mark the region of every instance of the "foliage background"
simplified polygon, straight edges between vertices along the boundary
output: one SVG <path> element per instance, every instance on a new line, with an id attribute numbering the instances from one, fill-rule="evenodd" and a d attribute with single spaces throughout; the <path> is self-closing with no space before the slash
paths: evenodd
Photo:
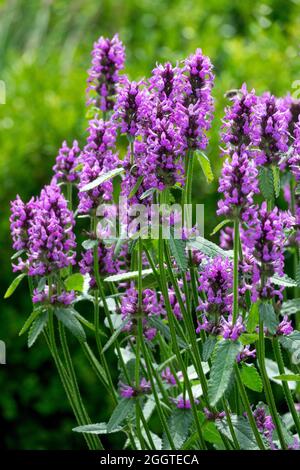
<path id="1" fill-rule="evenodd" d="M 0 105 L 0 209 L 1 297 L 13 277 L 9 259 L 12 254 L 8 228 L 9 202 L 18 192 L 24 200 L 39 192 L 42 185 L 49 181 L 52 166 L 58 149 L 64 139 L 71 141 L 76 137 L 82 144 L 85 134 L 85 82 L 92 44 L 98 36 L 119 33 L 127 48 L 127 72 L 133 80 L 149 75 L 156 61 L 175 61 L 183 58 L 199 47 L 211 58 L 215 66 L 216 82 L 214 93 L 216 101 L 216 117 L 211 134 L 211 141 L 208 152 L 217 175 L 221 164 L 218 147 L 218 135 L 226 90 L 239 87 L 244 81 L 259 92 L 268 90 L 279 95 L 294 91 L 291 84 L 299 78 L 299 52 L 300 0 L 208 0 L 72 0 L 8 0 L 0 2 L 0 78 L 6 85 L 6 105 Z M 0 336 L 7 344 L 7 366 L 0 366 L 0 448 L 17 449 L 70 449 L 85 448 L 81 437 L 71 432 L 74 422 L 47 350 L 41 339 L 31 351 L 27 349 L 25 337 L 18 338 L 18 332 L 30 310 L 26 288 L 24 284 L 10 301 L 1 301 Z M 74 343 L 73 355 L 90 413 L 95 421 L 105 420 L 110 404 L 90 372 Z M 197 168 L 194 183 L 194 194 L 198 202 L 204 202 L 207 232 L 215 225 L 216 185 L 207 186 Z M 117 448 L 120 442 L 116 439 L 112 445 Z"/>

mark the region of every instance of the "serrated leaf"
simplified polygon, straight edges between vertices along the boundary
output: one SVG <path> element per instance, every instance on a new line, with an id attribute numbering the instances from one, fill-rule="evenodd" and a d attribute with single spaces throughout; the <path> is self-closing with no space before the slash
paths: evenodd
<path id="1" fill-rule="evenodd" d="M 260 318 L 264 325 L 267 329 L 270 334 L 273 335 L 276 333 L 278 322 L 273 306 L 270 304 L 265 303 L 261 303 L 260 305 L 259 303 L 259 312 Z"/>
<path id="2" fill-rule="evenodd" d="M 76 273 L 69 276 L 69 277 L 65 279 L 64 283 L 67 291 L 71 291 L 72 290 L 80 292 L 83 292 L 84 290 L 84 280 L 85 280 L 84 276 L 80 273 Z"/>
<path id="3" fill-rule="evenodd" d="M 284 302 L 283 303 L 281 307 L 281 312 L 280 310 L 281 315 L 290 315 L 295 314 L 298 312 L 300 312 L 300 299 L 298 298 L 294 299 L 288 300 Z"/>
<path id="4" fill-rule="evenodd" d="M 237 439 L 242 450 L 257 450 L 258 448 L 253 432 L 246 418 L 234 415 L 232 415 L 231 418 L 232 423 Z M 219 431 L 224 435 L 230 440 L 232 441 L 232 437 L 230 431 L 230 429 L 225 419 L 221 420 L 217 420 L 216 424 Z"/>
<path id="5" fill-rule="evenodd" d="M 211 164 L 209 159 L 203 152 L 197 151 L 196 154 L 201 167 L 208 184 L 209 183 L 210 184 L 214 179 L 213 170 L 212 172 Z"/>
<path id="6" fill-rule="evenodd" d="M 286 275 L 282 276 L 277 275 L 279 274 L 274 274 L 270 279 L 270 281 L 274 284 L 279 286 L 290 287 L 295 287 L 297 286 L 297 282 L 293 279 L 290 277 Z"/>
<path id="7" fill-rule="evenodd" d="M 230 219 L 226 219 L 222 221 L 218 224 L 217 224 L 211 233 L 210 236 L 213 236 L 214 235 L 226 225 L 232 222 Z"/>
<path id="8" fill-rule="evenodd" d="M 100 435 L 103 434 L 109 434 L 107 427 L 107 423 L 96 423 L 94 424 L 79 426 L 72 429 L 75 432 L 83 433 Z M 122 431 L 122 427 L 118 426 L 109 433 L 114 433 Z"/>
<path id="9" fill-rule="evenodd" d="M 180 239 L 176 239 L 174 238 L 172 233 L 170 233 L 170 239 L 168 240 L 170 248 L 172 254 L 175 259 L 177 266 L 181 271 L 186 271 L 188 266 L 187 258 L 186 256 L 185 249 L 186 245 L 184 241 Z"/>
<path id="10" fill-rule="evenodd" d="M 70 308 L 55 308 L 54 312 L 59 321 L 61 321 L 64 325 L 80 342 L 84 342 L 86 341 L 86 337 L 85 332 L 81 324 L 77 318 L 76 317 L 74 309 Z"/>
<path id="11" fill-rule="evenodd" d="M 204 440 L 212 444 L 222 444 L 222 439 L 220 434 L 217 428 L 215 423 L 211 421 L 207 421 L 202 425 L 202 429 Z"/>
<path id="12" fill-rule="evenodd" d="M 239 339 L 243 345 L 247 345 L 255 343 L 258 340 L 259 336 L 257 333 L 243 333 L 240 337 Z"/>
<path id="13" fill-rule="evenodd" d="M 243 363 L 240 370 L 241 378 L 245 386 L 250 389 L 257 392 L 261 392 L 263 388 L 261 377 L 260 377 L 259 373 L 254 365 L 249 366 Z"/>
<path id="14" fill-rule="evenodd" d="M 98 240 L 97 240 L 90 239 L 86 240 L 82 242 L 82 246 L 85 250 L 89 250 L 95 248 L 93 247 L 98 246 Z"/>
<path id="15" fill-rule="evenodd" d="M 241 349 L 241 344 L 230 340 L 223 340 L 218 343 L 212 359 L 212 365 L 208 385 L 208 394 L 211 406 L 215 406 L 227 390 L 233 370 L 237 355 Z"/>
<path id="16" fill-rule="evenodd" d="M 205 362 L 209 360 L 217 342 L 217 338 L 212 336 L 209 336 L 203 344 L 202 354 L 202 358 Z"/>
<path id="17" fill-rule="evenodd" d="M 183 409 L 176 409 L 169 418 L 168 423 L 169 429 L 176 449 L 180 449 L 184 443 L 189 433 L 191 424 L 193 418 L 191 410 Z M 164 433 L 163 438 L 162 449 L 165 450 L 170 449 L 170 445 L 167 438 Z"/>
<path id="18" fill-rule="evenodd" d="M 21 273 L 23 274 L 18 275 L 12 282 L 6 291 L 4 297 L 4 299 L 8 298 L 12 295 L 23 279 L 26 275 L 26 273 Z"/>
<path id="19" fill-rule="evenodd" d="M 36 318 L 39 316 L 42 310 L 42 307 L 39 307 L 32 312 L 25 322 L 22 328 L 19 333 L 19 336 L 23 335 L 28 329 Z"/>
<path id="20" fill-rule="evenodd" d="M 101 175 L 93 181 L 89 183 L 82 187 L 79 191 L 82 192 L 88 191 L 95 188 L 105 182 L 124 172 L 124 168 L 115 168 L 108 172 Z"/>
<path id="21" fill-rule="evenodd" d="M 281 344 L 284 348 L 288 350 L 292 353 L 296 351 L 300 350 L 300 333 L 298 330 L 294 330 L 291 334 L 287 335 L 283 335 L 279 336 L 279 340 Z"/>
<path id="22" fill-rule="evenodd" d="M 137 271 L 130 271 L 132 272 L 128 272 L 114 275 L 109 276 L 103 280 L 106 282 L 122 282 L 131 279 L 138 278 L 139 274 L 139 272 Z M 142 276 L 146 276 L 147 275 L 152 274 L 152 269 L 150 268 L 148 269 L 146 269 L 142 270 Z"/>
<path id="23" fill-rule="evenodd" d="M 247 321 L 247 331 L 250 333 L 252 333 L 255 329 L 257 326 L 259 322 L 259 308 L 258 303 L 253 303 L 251 306 Z"/>
<path id="24" fill-rule="evenodd" d="M 274 196 L 274 186 L 273 173 L 271 168 L 267 166 L 262 166 L 259 171 L 259 185 L 261 192 L 263 196 L 266 200 L 273 200 Z"/>
<path id="25" fill-rule="evenodd" d="M 274 189 L 275 197 L 278 198 L 280 194 L 280 190 L 281 186 L 280 181 L 280 170 L 278 166 L 273 165 L 272 167 L 273 179 Z"/>
<path id="26" fill-rule="evenodd" d="M 33 346 L 38 337 L 45 327 L 47 323 L 48 319 L 48 312 L 44 311 L 39 317 L 35 319 L 30 328 L 28 336 L 28 346 L 29 348 Z"/>
<path id="27" fill-rule="evenodd" d="M 284 374 L 273 377 L 273 378 L 277 380 L 284 381 L 300 382 L 300 374 Z"/>
<path id="28" fill-rule="evenodd" d="M 118 429 L 119 425 L 123 423 L 123 422 L 129 415 L 133 410 L 135 407 L 135 403 L 136 403 L 134 399 L 122 398 L 117 405 L 114 410 L 107 425 L 107 430 L 110 434 L 113 430 Z"/>
<path id="29" fill-rule="evenodd" d="M 188 241 L 187 246 L 192 249 L 193 248 L 200 251 L 204 254 L 211 258 L 215 257 L 220 256 L 225 259 L 226 258 L 232 258 L 234 253 L 230 250 L 226 250 L 226 251 L 222 249 L 217 245 L 215 243 L 211 242 L 200 236 L 199 236 L 192 240 Z"/>
<path id="30" fill-rule="evenodd" d="M 141 185 L 144 178 L 145 177 L 141 175 L 141 176 L 138 177 L 136 182 L 134 186 L 131 190 L 129 194 L 128 199 L 130 199 L 136 194 L 138 190 Z"/>

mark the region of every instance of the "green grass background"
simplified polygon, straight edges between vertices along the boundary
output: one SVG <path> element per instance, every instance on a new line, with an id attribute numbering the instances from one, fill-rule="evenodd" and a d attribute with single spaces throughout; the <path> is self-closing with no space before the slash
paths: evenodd
<path id="1" fill-rule="evenodd" d="M 100 35 L 112 35 L 118 31 L 127 48 L 126 71 L 133 80 L 148 76 L 157 61 L 176 61 L 182 59 L 199 47 L 211 58 L 215 67 L 216 81 L 214 92 L 216 103 L 216 113 L 208 151 L 216 176 L 220 169 L 218 135 L 226 90 L 239 87 L 244 81 L 259 92 L 268 90 L 279 95 L 293 92 L 293 82 L 300 78 L 299 57 L 300 0 L 196 0 L 55 0 L 0 0 L 0 79 L 6 84 L 6 104 L 0 106 L 0 213 L 1 297 L 13 277 L 9 259 L 12 254 L 8 229 L 9 201 L 18 193 L 25 199 L 39 192 L 42 185 L 48 182 L 57 151 L 63 139 L 84 141 L 86 124 L 85 115 L 85 84 L 93 41 Z M 44 343 L 41 339 L 31 350 L 27 350 L 25 337 L 18 338 L 18 332 L 30 310 L 25 284 L 9 302 L 1 299 L 0 336 L 7 343 L 7 366 L 0 366 L 0 447 L 11 449 L 54 449 L 85 448 L 82 439 L 70 430 L 75 424 Z M 76 344 L 73 344 L 73 355 L 89 410 L 95 422 L 104 420 L 111 405 L 83 360 Z M 197 167 L 194 178 L 194 194 L 198 202 L 204 202 L 207 231 L 215 225 L 216 185 L 207 186 Z M 117 436 L 110 444 L 118 449 L 120 443 Z"/>

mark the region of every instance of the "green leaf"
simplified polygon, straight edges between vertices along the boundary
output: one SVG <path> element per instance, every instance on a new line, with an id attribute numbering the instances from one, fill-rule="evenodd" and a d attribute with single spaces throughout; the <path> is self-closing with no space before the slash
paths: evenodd
<path id="1" fill-rule="evenodd" d="M 37 290 L 39 293 L 44 291 L 47 281 L 47 278 L 46 277 L 42 277 L 39 281 L 38 283 Z"/>
<path id="2" fill-rule="evenodd" d="M 139 198 L 141 200 L 143 200 L 151 196 L 156 192 L 156 188 L 151 188 L 147 190 L 143 193 L 142 194 Z"/>
<path id="3" fill-rule="evenodd" d="M 212 359 L 212 365 L 208 385 L 208 394 L 211 406 L 215 406 L 227 390 L 233 370 L 237 355 L 241 349 L 241 344 L 230 340 L 223 340 L 218 343 Z"/>
<path id="4" fill-rule="evenodd" d="M 4 296 L 4 299 L 9 298 L 14 292 L 20 283 L 26 275 L 26 273 L 21 273 L 23 274 L 18 275 L 12 282 L 8 288 Z"/>
<path id="5" fill-rule="evenodd" d="M 187 245 L 189 248 L 193 248 L 200 251 L 204 254 L 211 258 L 215 257 L 220 256 L 224 258 L 232 258 L 234 253 L 230 250 L 226 251 L 222 249 L 217 245 L 215 243 L 211 242 L 200 236 L 199 236 L 194 239 L 195 240 L 188 241 Z"/>
<path id="6" fill-rule="evenodd" d="M 273 306 L 270 304 L 265 303 L 261 303 L 260 305 L 259 303 L 259 312 L 260 318 L 264 325 L 267 329 L 270 334 L 273 335 L 275 334 L 277 329 L 278 323 L 275 312 Z"/>
<path id="7" fill-rule="evenodd" d="M 277 380 L 284 381 L 300 382 L 300 374 L 284 374 L 273 377 L 273 378 Z"/>
<path id="8" fill-rule="evenodd" d="M 119 335 L 122 331 L 123 330 L 125 325 L 127 324 L 129 320 L 127 319 L 125 320 L 124 320 L 114 332 L 110 338 L 104 346 L 102 350 L 102 354 L 106 352 L 109 347 L 115 342 Z"/>
<path id="9" fill-rule="evenodd" d="M 11 256 L 11 260 L 14 260 L 21 256 L 25 251 L 25 249 L 20 249 L 22 250 L 19 250 Z"/>
<path id="10" fill-rule="evenodd" d="M 217 338 L 212 336 L 209 336 L 203 344 L 202 354 L 202 358 L 204 362 L 208 361 L 214 349 L 217 342 Z"/>
<path id="11" fill-rule="evenodd" d="M 226 225 L 232 222 L 230 219 L 226 219 L 222 221 L 218 224 L 217 224 L 210 235 L 211 236 L 215 235 L 216 233 Z"/>
<path id="12" fill-rule="evenodd" d="M 214 180 L 213 170 L 212 172 L 211 164 L 209 159 L 203 152 L 197 151 L 196 154 L 201 167 L 207 181 L 207 183 L 211 184 L 210 183 Z"/>
<path id="13" fill-rule="evenodd" d="M 238 441 L 242 450 L 257 450 L 258 448 L 254 435 L 249 423 L 246 418 L 240 416 L 232 415 L 231 419 L 234 430 Z M 216 425 L 220 432 L 224 435 L 232 442 L 232 437 L 230 431 L 230 429 L 225 419 L 221 420 L 217 420 Z"/>
<path id="14" fill-rule="evenodd" d="M 261 192 L 263 196 L 266 200 L 273 200 L 274 196 L 274 182 L 273 173 L 271 168 L 267 166 L 262 166 L 259 171 L 259 184 Z"/>
<path id="15" fill-rule="evenodd" d="M 171 252 L 175 259 L 177 265 L 180 270 L 185 272 L 187 270 L 188 264 L 186 255 L 185 250 L 186 245 L 184 241 L 181 239 L 175 239 L 171 231 L 170 235 L 170 239 L 168 240 Z"/>
<path id="16" fill-rule="evenodd" d="M 272 168 L 273 177 L 274 189 L 275 197 L 278 198 L 280 194 L 281 183 L 280 182 L 280 170 L 278 166 L 273 165 Z"/>
<path id="17" fill-rule="evenodd" d="M 206 421 L 202 426 L 203 436 L 205 440 L 206 441 L 212 444 L 220 444 L 223 442 L 220 434 L 217 428 L 215 423 L 211 421 Z"/>
<path id="18" fill-rule="evenodd" d="M 89 250 L 94 248 L 94 247 L 98 246 L 98 240 L 88 239 L 84 241 L 83 240 L 82 246 L 85 250 Z"/>
<path id="19" fill-rule="evenodd" d="M 279 336 L 279 340 L 282 346 L 286 349 L 293 353 L 300 349 L 300 333 L 298 330 L 294 330 L 290 335 L 283 335 Z"/>
<path id="20" fill-rule="evenodd" d="M 103 434 L 108 434 L 107 423 L 96 423 L 94 424 L 79 426 L 72 429 L 75 432 L 83 433 L 100 435 Z M 112 433 L 122 431 L 122 427 L 119 426 L 109 432 Z"/>
<path id="21" fill-rule="evenodd" d="M 296 283 L 299 288 L 300 286 L 300 261 L 296 269 Z"/>
<path id="22" fill-rule="evenodd" d="M 70 308 L 56 308 L 54 312 L 59 321 L 61 321 L 64 325 L 80 342 L 84 342 L 86 341 L 86 337 L 85 332 L 81 324 L 78 319 L 77 319 L 75 314 L 75 310 L 69 307 Z"/>
<path id="23" fill-rule="evenodd" d="M 243 345 L 247 345 L 255 343 L 258 340 L 259 336 L 257 333 L 243 333 L 240 337 L 239 339 L 242 343 Z"/>
<path id="24" fill-rule="evenodd" d="M 28 336 L 28 348 L 32 347 L 38 337 L 45 327 L 48 321 L 48 313 L 49 312 L 45 311 L 43 313 L 34 320 L 30 328 Z"/>
<path id="25" fill-rule="evenodd" d="M 42 307 L 39 307 L 33 311 L 27 319 L 24 324 L 22 328 L 19 333 L 19 336 L 23 335 L 26 332 L 33 322 L 40 314 L 42 310 Z"/>
<path id="26" fill-rule="evenodd" d="M 300 312 L 300 298 L 298 298 L 294 299 L 288 300 L 284 302 L 283 303 L 281 307 L 281 312 L 280 310 L 281 315 L 290 315 L 295 314 L 298 312 Z"/>
<path id="27" fill-rule="evenodd" d="M 114 410 L 107 425 L 107 429 L 108 433 L 110 433 L 116 429 L 118 429 L 119 426 L 129 415 L 134 410 L 136 402 L 134 399 L 122 398 L 117 405 Z"/>
<path id="28" fill-rule="evenodd" d="M 138 177 L 136 182 L 134 186 L 130 192 L 128 198 L 129 199 L 130 199 L 135 195 L 139 188 L 142 183 L 142 182 L 144 178 L 144 175 L 143 177 L 142 175 Z"/>
<path id="29" fill-rule="evenodd" d="M 167 339 L 169 341 L 171 341 L 171 335 L 169 327 L 164 323 L 163 324 L 162 320 L 154 316 L 150 316 L 152 317 L 149 317 L 149 323 L 158 330 L 159 330 L 163 337 Z M 187 344 L 180 338 L 177 335 L 177 341 L 178 345 L 182 348 L 187 348 Z"/>
<path id="30" fill-rule="evenodd" d="M 80 292 L 83 292 L 84 290 L 84 280 L 85 280 L 84 276 L 80 273 L 76 273 L 69 276 L 69 277 L 65 279 L 64 283 L 67 291 L 71 291 L 72 290 Z"/>
<path id="31" fill-rule="evenodd" d="M 174 442 L 175 448 L 180 449 L 184 443 L 189 433 L 191 424 L 193 418 L 191 410 L 180 409 L 176 409 L 169 418 L 168 423 L 169 430 Z M 167 438 L 164 433 L 163 438 L 162 450 L 166 450 L 170 449 L 170 445 Z"/>
<path id="32" fill-rule="evenodd" d="M 298 183 L 295 188 L 295 195 L 299 196 L 300 194 L 300 183 Z"/>
<path id="33" fill-rule="evenodd" d="M 128 272 L 114 275 L 109 276 L 103 280 L 106 282 L 122 282 L 131 279 L 138 278 L 139 274 L 139 272 L 137 271 L 130 271 L 132 272 Z M 142 270 L 142 276 L 146 276 L 147 275 L 152 274 L 152 269 L 150 268 L 148 269 L 146 269 Z"/>
<path id="34" fill-rule="evenodd" d="M 270 279 L 270 281 L 274 284 L 279 286 L 290 287 L 295 287 L 297 286 L 297 282 L 293 279 L 290 277 L 286 275 L 282 276 L 277 275 L 279 274 L 274 274 Z"/>
<path id="35" fill-rule="evenodd" d="M 250 333 L 252 333 L 255 329 L 257 326 L 259 322 L 259 308 L 258 303 L 253 303 L 251 306 L 247 321 L 247 331 Z"/>
<path id="36" fill-rule="evenodd" d="M 261 377 L 260 377 L 259 373 L 254 365 L 249 366 L 244 363 L 243 363 L 240 370 L 241 378 L 245 386 L 250 389 L 257 392 L 261 392 L 263 388 L 262 383 Z"/>
<path id="37" fill-rule="evenodd" d="M 124 168 L 119 167 L 121 168 L 116 168 L 108 172 L 101 175 L 93 181 L 87 184 L 80 189 L 80 192 L 83 192 L 88 191 L 95 188 L 105 182 L 124 172 Z"/>

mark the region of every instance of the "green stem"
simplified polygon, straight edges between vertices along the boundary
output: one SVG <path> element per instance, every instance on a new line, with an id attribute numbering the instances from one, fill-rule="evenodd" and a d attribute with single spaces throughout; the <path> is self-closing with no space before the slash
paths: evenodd
<path id="1" fill-rule="evenodd" d="M 203 436 L 198 414 L 189 379 L 181 353 L 177 342 L 175 326 L 174 321 L 174 315 L 170 304 L 164 263 L 164 241 L 162 237 L 162 228 L 160 224 L 159 237 L 159 264 L 160 268 L 161 280 L 162 292 L 166 308 L 167 316 L 170 329 L 171 338 L 173 349 L 176 355 L 178 362 L 179 366 L 180 366 L 188 393 L 195 422 L 196 429 L 199 435 L 199 439 L 201 443 L 201 448 L 206 450 L 206 444 Z"/>
<path id="2" fill-rule="evenodd" d="M 298 413 L 296 409 L 291 391 L 286 381 L 282 381 L 282 384 L 285 396 L 288 406 L 293 418 L 297 431 L 298 435 L 300 436 L 300 422 Z M 280 375 L 285 374 L 285 368 L 282 356 L 280 345 L 277 337 L 274 337 L 272 341 L 273 349 Z"/>
<path id="3" fill-rule="evenodd" d="M 287 447 L 285 442 L 281 425 L 277 411 L 275 401 L 265 365 L 265 345 L 264 326 L 262 321 L 260 319 L 259 326 L 259 337 L 257 345 L 258 361 L 267 402 L 278 436 L 282 449 L 286 451 Z"/>
<path id="4" fill-rule="evenodd" d="M 265 450 L 265 446 L 264 445 L 260 434 L 257 428 L 256 424 L 251 408 L 247 394 L 243 383 L 240 374 L 239 368 L 237 364 L 235 364 L 235 373 L 237 381 L 238 388 L 248 417 L 249 422 L 256 440 L 258 446 L 260 450 Z"/>

